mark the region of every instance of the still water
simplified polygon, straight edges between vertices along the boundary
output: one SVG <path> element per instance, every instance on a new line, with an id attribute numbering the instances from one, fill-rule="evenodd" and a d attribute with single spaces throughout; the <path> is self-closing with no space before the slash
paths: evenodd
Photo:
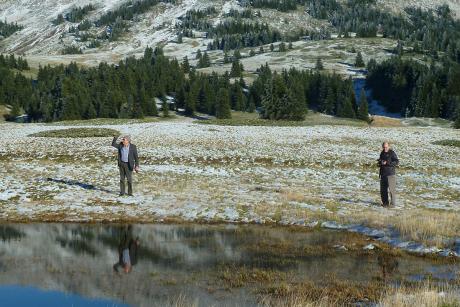
<path id="1" fill-rule="evenodd" d="M 446 263 L 408 255 L 392 256 L 377 250 L 365 251 L 362 247 L 370 243 L 366 238 L 347 233 L 321 230 L 301 231 L 287 228 L 247 225 L 168 225 L 164 224 L 146 225 L 26 224 L 0 224 L 0 292 L 1 306 L 158 306 L 177 305 L 178 301 L 194 302 L 201 306 L 256 306 L 258 301 L 257 290 L 265 286 L 262 282 L 254 281 L 240 284 L 232 280 L 232 273 L 255 269 L 286 274 L 291 282 L 300 281 L 327 282 L 332 276 L 337 280 L 365 282 L 380 278 L 395 284 L 405 281 L 422 281 L 428 278 L 440 281 L 458 278 L 460 271 L 459 263 Z"/>

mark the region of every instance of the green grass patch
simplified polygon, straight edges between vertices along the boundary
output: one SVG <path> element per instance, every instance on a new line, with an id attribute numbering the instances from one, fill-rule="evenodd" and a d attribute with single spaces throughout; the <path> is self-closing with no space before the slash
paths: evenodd
<path id="1" fill-rule="evenodd" d="M 460 148 L 460 140 L 456 140 L 449 139 L 445 140 L 441 140 L 433 142 L 432 144 L 445 146 L 449 146 L 456 147 Z"/>
<path id="2" fill-rule="evenodd" d="M 229 126 L 280 126 L 285 127 L 294 126 L 299 126 L 332 125 L 342 125 L 362 127 L 367 126 L 367 123 L 363 121 L 354 119 L 341 118 L 323 115 L 324 114 L 310 112 L 304 121 L 267 120 L 259 118 L 257 113 L 236 112 L 232 112 L 232 119 L 219 119 L 201 120 L 197 123 L 205 124 Z"/>
<path id="3" fill-rule="evenodd" d="M 116 135 L 120 135 L 119 131 L 113 129 L 103 128 L 70 128 L 66 129 L 63 129 L 44 131 L 29 135 L 29 136 L 34 137 L 41 137 L 62 138 L 78 138 L 101 137 L 111 137 Z"/>

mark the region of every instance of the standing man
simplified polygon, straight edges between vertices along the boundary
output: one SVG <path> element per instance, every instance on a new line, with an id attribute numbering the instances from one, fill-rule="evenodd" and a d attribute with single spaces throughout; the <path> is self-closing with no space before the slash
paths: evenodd
<path id="1" fill-rule="evenodd" d="M 139 163 L 137 149 L 135 145 L 131 143 L 129 136 L 122 136 L 121 143 L 117 143 L 118 136 L 113 137 L 112 146 L 118 149 L 118 164 L 120 175 L 120 196 L 125 195 L 125 178 L 127 179 L 128 185 L 128 195 L 132 197 L 132 174 L 133 170 L 137 172 L 139 171 Z"/>
<path id="2" fill-rule="evenodd" d="M 382 204 L 384 207 L 388 207 L 390 205 L 389 200 L 389 193 L 391 198 L 391 206 L 396 206 L 396 178 L 395 167 L 397 167 L 399 163 L 396 153 L 391 149 L 388 142 L 384 142 L 382 145 L 382 151 L 378 160 L 378 162 L 380 169 L 379 173 L 380 183 L 380 189 Z"/>

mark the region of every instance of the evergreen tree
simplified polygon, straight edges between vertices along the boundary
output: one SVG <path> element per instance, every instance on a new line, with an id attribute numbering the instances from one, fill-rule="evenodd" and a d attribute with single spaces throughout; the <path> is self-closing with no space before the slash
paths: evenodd
<path id="1" fill-rule="evenodd" d="M 162 113 L 164 118 L 170 117 L 169 116 L 169 106 L 167 102 L 165 101 L 163 101 L 162 104 Z"/>
<path id="2" fill-rule="evenodd" d="M 189 61 L 187 56 L 185 56 L 182 63 L 182 69 L 184 73 L 189 73 L 190 71 L 190 66 Z"/>
<path id="3" fill-rule="evenodd" d="M 316 64 L 315 69 L 318 70 L 323 70 L 324 68 L 321 58 L 318 58 L 316 62 Z"/>
<path id="4" fill-rule="evenodd" d="M 217 99 L 216 113 L 216 117 L 220 119 L 224 119 L 231 118 L 231 114 L 230 101 L 229 97 L 228 90 L 224 88 L 220 88 L 218 92 Z"/>
<path id="5" fill-rule="evenodd" d="M 358 118 L 365 121 L 369 121 L 368 102 L 366 96 L 365 90 L 363 89 L 361 89 L 360 97 L 360 101 L 358 111 Z"/>
<path id="6" fill-rule="evenodd" d="M 286 46 L 284 42 L 281 42 L 279 45 L 279 52 L 286 52 Z"/>
<path id="7" fill-rule="evenodd" d="M 361 52 L 359 51 L 357 54 L 355 62 L 355 66 L 358 67 L 364 67 L 365 65 Z"/>
<path id="8" fill-rule="evenodd" d="M 237 59 L 233 61 L 232 64 L 230 75 L 232 77 L 241 77 L 244 70 L 242 63 Z"/>
<path id="9" fill-rule="evenodd" d="M 195 58 L 196 60 L 201 61 L 202 58 L 202 54 L 201 49 L 198 49 L 198 50 L 196 54 L 196 58 Z"/>

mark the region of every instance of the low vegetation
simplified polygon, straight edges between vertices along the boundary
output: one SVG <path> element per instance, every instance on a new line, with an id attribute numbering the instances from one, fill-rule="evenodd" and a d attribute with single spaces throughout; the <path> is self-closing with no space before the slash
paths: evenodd
<path id="1" fill-rule="evenodd" d="M 39 137 L 62 138 L 80 138 L 101 137 L 109 137 L 121 134 L 117 130 L 105 128 L 69 128 L 67 129 L 49 130 L 36 133 L 29 135 L 32 137 Z"/>
<path id="2" fill-rule="evenodd" d="M 438 145 L 447 146 L 456 147 L 460 147 L 460 140 L 449 139 L 447 140 L 442 140 L 433 142 L 433 144 Z"/>

